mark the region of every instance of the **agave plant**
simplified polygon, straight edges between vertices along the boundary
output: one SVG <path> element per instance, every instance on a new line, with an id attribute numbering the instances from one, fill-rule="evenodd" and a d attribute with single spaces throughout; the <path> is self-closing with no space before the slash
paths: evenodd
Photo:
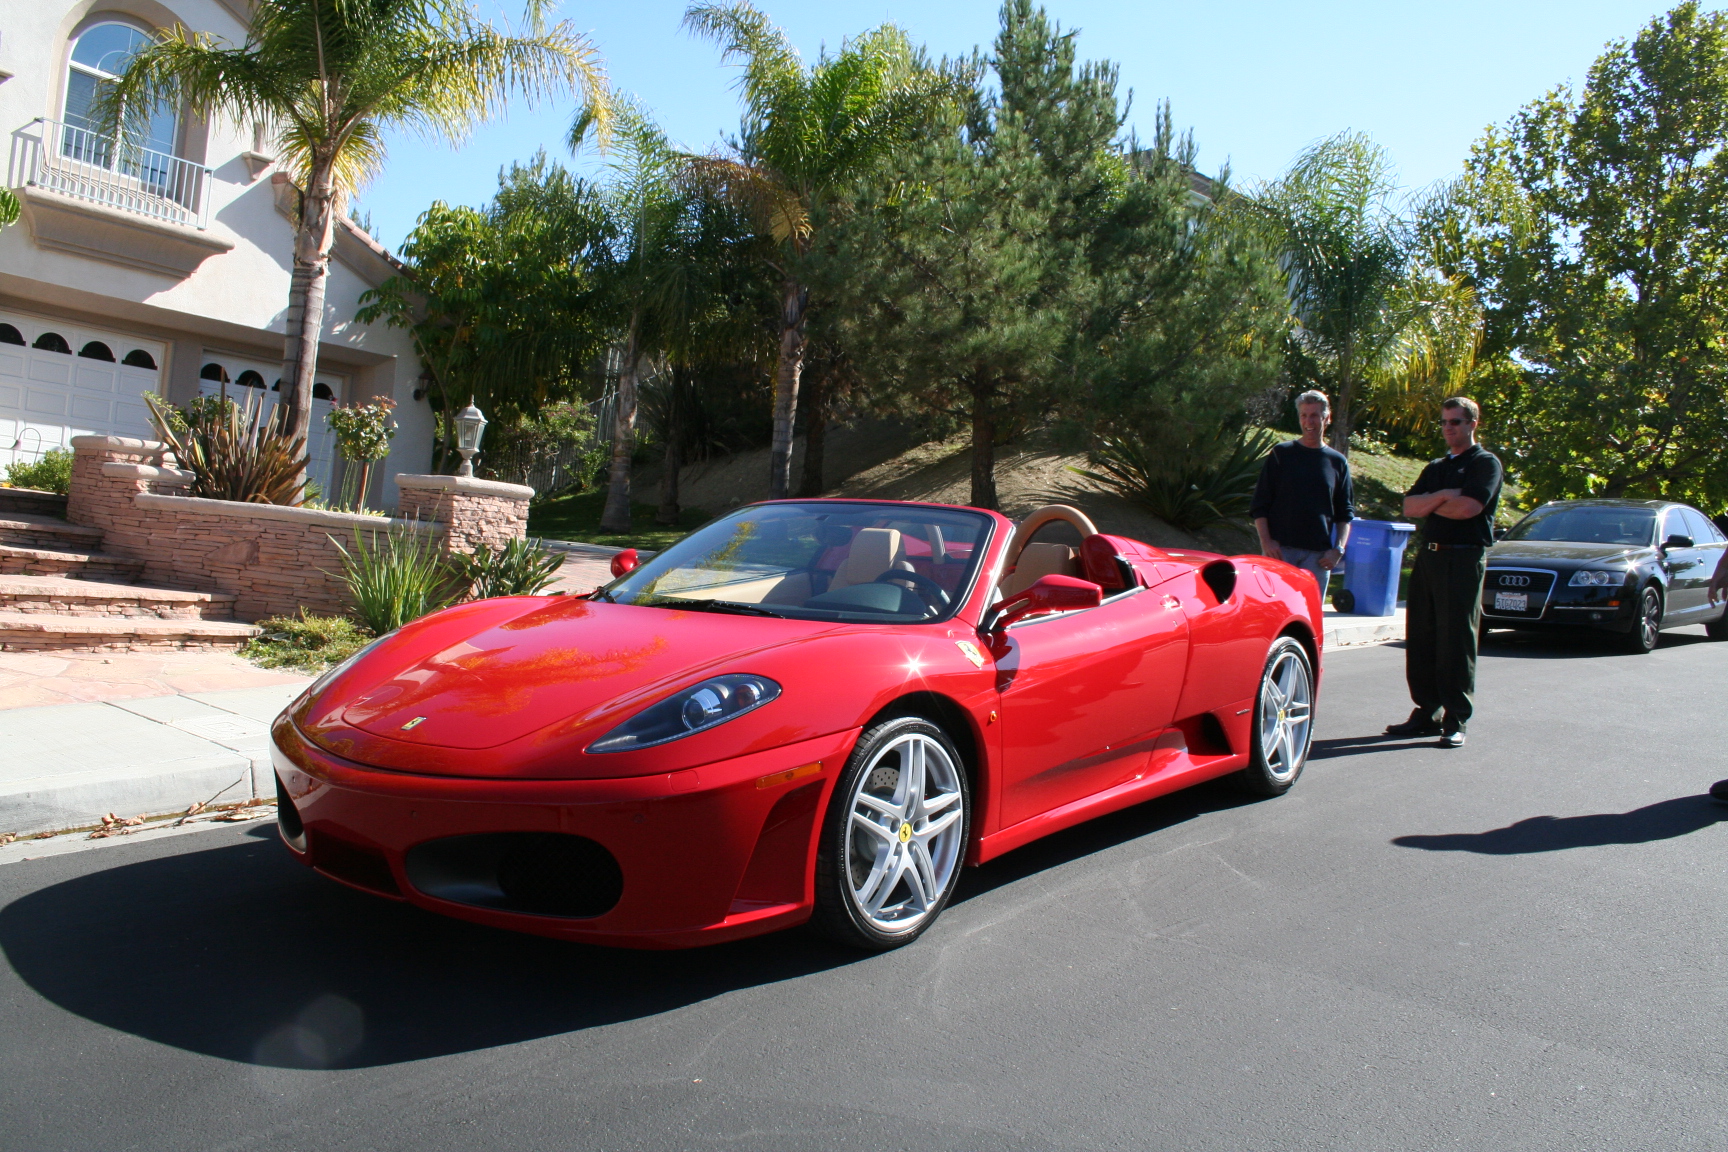
<path id="1" fill-rule="evenodd" d="M 495 551 L 481 544 L 472 555 L 453 555 L 451 562 L 457 580 L 464 582 L 471 599 L 538 594 L 553 582 L 564 559 L 563 554 L 547 549 L 541 540 L 514 539 Z"/>
<path id="2" fill-rule="evenodd" d="M 252 397 L 242 406 L 225 397 L 203 397 L 182 411 L 147 393 L 152 418 L 163 441 L 170 447 L 181 466 L 195 475 L 189 491 L 192 496 L 247 503 L 299 505 L 305 485 L 300 463 L 304 453 L 304 437 L 286 433 L 286 409 L 278 405 L 266 419 L 262 401 Z"/>
<path id="3" fill-rule="evenodd" d="M 1246 519 L 1263 458 L 1278 437 L 1265 428 L 1250 428 L 1220 433 L 1179 462 L 1155 459 L 1142 445 L 1122 437 L 1105 438 L 1093 454 L 1095 469 L 1071 468 L 1076 473 L 1101 482 L 1169 524 L 1193 532 L 1221 522 L 1240 523 Z"/>

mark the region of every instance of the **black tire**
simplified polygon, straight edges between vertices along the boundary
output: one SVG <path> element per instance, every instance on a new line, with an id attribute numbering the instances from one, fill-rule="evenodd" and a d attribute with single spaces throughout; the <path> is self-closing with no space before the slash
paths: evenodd
<path id="1" fill-rule="evenodd" d="M 1728 609 L 1725 609 L 1722 615 L 1715 620 L 1705 623 L 1706 634 L 1711 640 L 1716 641 L 1728 640 Z"/>
<path id="2" fill-rule="evenodd" d="M 1339 612 L 1348 614 L 1353 613 L 1355 605 L 1354 593 L 1347 589 L 1341 588 L 1336 592 L 1332 594 L 1332 606 Z"/>
<path id="3" fill-rule="evenodd" d="M 1621 642 L 1623 649 L 1633 654 L 1649 654 L 1659 645 L 1662 614 L 1662 597 L 1655 585 L 1646 585 L 1639 591 L 1633 626 Z"/>
<path id="4" fill-rule="evenodd" d="M 1256 694 L 1249 766 L 1236 776 L 1237 785 L 1254 795 L 1274 798 L 1287 792 L 1300 776 L 1311 749 L 1313 730 L 1314 678 L 1307 650 L 1293 637 L 1283 636 L 1274 641 L 1268 652 Z M 1285 715 L 1295 707 L 1306 707 L 1305 716 Z"/>
<path id="5" fill-rule="evenodd" d="M 837 942 L 868 951 L 883 951 L 910 944 L 933 925 L 957 886 L 966 853 L 972 807 L 969 781 L 962 757 L 943 729 L 922 717 L 903 716 L 873 724 L 861 736 L 835 786 L 824 820 L 816 865 L 814 928 Z M 913 776 L 923 781 L 915 804 L 911 791 Z M 959 816 L 944 819 L 957 804 Z"/>

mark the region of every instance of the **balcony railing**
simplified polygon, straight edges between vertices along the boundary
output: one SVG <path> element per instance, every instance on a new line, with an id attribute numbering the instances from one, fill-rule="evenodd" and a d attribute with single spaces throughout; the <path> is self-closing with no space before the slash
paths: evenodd
<path id="1" fill-rule="evenodd" d="M 25 140 L 30 150 L 28 184 L 47 190 L 162 221 L 203 229 L 207 228 L 210 169 L 193 162 L 69 124 L 43 119 L 41 136 Z"/>

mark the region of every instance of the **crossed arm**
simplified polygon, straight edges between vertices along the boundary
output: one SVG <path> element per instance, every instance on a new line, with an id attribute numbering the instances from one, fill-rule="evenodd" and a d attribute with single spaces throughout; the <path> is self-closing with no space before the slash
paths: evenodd
<path id="1" fill-rule="evenodd" d="M 1451 488 L 1431 493 L 1404 496 L 1403 511 L 1405 516 L 1414 519 L 1436 514 L 1449 519 L 1464 520 L 1479 515 L 1485 507 L 1481 501 L 1462 495 L 1461 489 Z"/>

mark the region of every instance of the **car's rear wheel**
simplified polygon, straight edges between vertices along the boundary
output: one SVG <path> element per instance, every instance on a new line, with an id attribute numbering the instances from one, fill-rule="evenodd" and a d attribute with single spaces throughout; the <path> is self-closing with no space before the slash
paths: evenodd
<path id="1" fill-rule="evenodd" d="M 1654 651 L 1659 642 L 1662 616 L 1662 602 L 1660 592 L 1652 585 L 1647 585 L 1640 591 L 1633 626 L 1622 642 L 1625 649 L 1633 654 L 1646 654 Z"/>
<path id="2" fill-rule="evenodd" d="M 1255 723 L 1250 765 L 1238 775 L 1239 784 L 1246 790 L 1261 796 L 1279 796 L 1288 790 L 1298 778 L 1307 759 L 1312 739 L 1314 679 L 1307 650 L 1293 637 L 1283 636 L 1274 641 L 1266 657 L 1254 711 Z"/>
<path id="3" fill-rule="evenodd" d="M 815 926 L 836 941 L 855 947 L 880 951 L 910 943 L 930 927 L 951 897 L 960 876 L 970 819 L 970 785 L 958 750 L 940 727 L 920 717 L 896 717 L 865 730 L 836 785 L 826 816 L 817 860 Z"/>

